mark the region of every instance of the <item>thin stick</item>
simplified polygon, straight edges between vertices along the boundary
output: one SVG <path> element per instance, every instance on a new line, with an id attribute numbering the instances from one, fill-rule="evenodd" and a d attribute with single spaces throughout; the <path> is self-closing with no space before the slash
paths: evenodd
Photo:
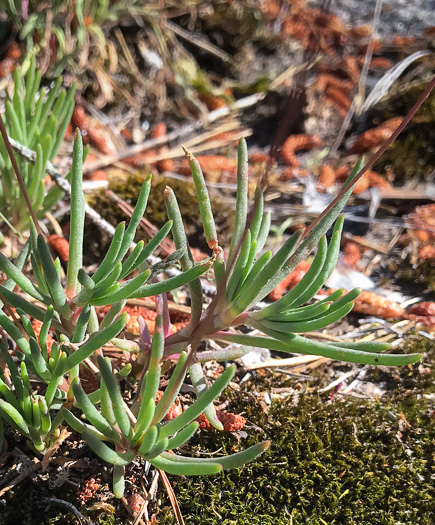
<path id="1" fill-rule="evenodd" d="M 169 480 L 167 477 L 165 472 L 159 469 L 158 470 L 161 478 L 166 490 L 177 520 L 178 525 L 185 525 L 185 523 L 179 507 L 178 502 Z"/>
<path id="2" fill-rule="evenodd" d="M 384 143 L 380 148 L 370 159 L 351 182 L 344 186 L 336 197 L 320 215 L 306 228 L 302 238 L 306 238 L 309 234 L 337 203 L 341 199 L 345 193 L 349 191 L 358 180 L 368 171 L 390 146 L 408 124 L 425 100 L 431 93 L 435 86 L 435 75 L 432 80 L 418 100 L 401 123 L 392 134 Z"/>
<path id="3" fill-rule="evenodd" d="M 7 151 L 12 163 L 19 185 L 27 206 L 33 222 L 38 233 L 42 235 L 42 231 L 39 224 L 29 198 L 22 178 L 19 169 L 12 147 L 1 116 L 0 114 L 0 131 L 6 147 Z"/>
<path id="4" fill-rule="evenodd" d="M 8 485 L 0 490 L 0 497 L 1 497 L 7 492 L 11 489 L 29 476 L 31 475 L 41 468 L 42 464 L 39 460 L 35 459 L 36 462 L 31 466 L 23 472 L 14 478 L 9 485 Z"/>

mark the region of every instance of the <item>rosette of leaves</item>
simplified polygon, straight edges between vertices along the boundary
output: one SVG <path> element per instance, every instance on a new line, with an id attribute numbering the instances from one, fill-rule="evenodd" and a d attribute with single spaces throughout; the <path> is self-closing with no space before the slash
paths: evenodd
<path id="1" fill-rule="evenodd" d="M 16 159 L 31 203 L 38 217 L 42 217 L 46 211 L 51 209 L 62 196 L 62 192 L 55 187 L 47 191 L 44 180 L 46 175 L 45 164 L 56 156 L 64 136 L 74 108 L 75 84 L 67 91 L 61 89 L 62 77 L 58 78 L 51 89 L 41 88 L 41 76 L 35 65 L 34 57 L 30 63 L 27 73 L 18 68 L 14 70 L 14 94 L 6 100 L 3 121 L 9 137 L 36 152 L 35 162 L 31 164 L 23 159 Z M 29 226 L 29 216 L 23 194 L 16 182 L 15 174 L 4 142 L 0 140 L 0 168 L 1 174 L 0 197 L 0 211 L 18 230 Z"/>
<path id="2" fill-rule="evenodd" d="M 164 470 L 173 473 L 198 474 L 215 473 L 224 468 L 234 468 L 260 454 L 269 444 L 263 443 L 230 458 L 208 461 L 174 456 L 168 452 L 184 443 L 196 430 L 197 424 L 193 422 L 226 386 L 235 372 L 231 367 L 184 413 L 166 425 L 160 423 L 179 391 L 186 371 L 187 354 L 182 352 L 164 396 L 155 408 L 155 400 L 161 373 L 160 362 L 164 353 L 163 321 L 158 317 L 156 333 L 150 347 L 150 356 L 139 390 L 139 397 L 130 410 L 124 402 L 117 381 L 130 371 L 129 365 L 115 376 L 109 363 L 103 358 L 101 348 L 120 333 L 126 324 L 127 315 L 121 312 L 127 300 L 132 297 L 158 296 L 196 279 L 211 267 L 212 262 L 207 260 L 167 280 L 148 283 L 150 279 L 183 256 L 184 252 L 181 248 L 161 264 L 146 268 L 146 260 L 169 232 L 173 223 L 170 219 L 146 246 L 142 240 L 129 253 L 136 230 L 145 211 L 152 178 L 147 178 L 142 187 L 135 209 L 127 228 L 123 222 L 117 227 L 111 244 L 101 264 L 93 275 L 88 275 L 82 267 L 84 215 L 84 196 L 82 190 L 83 145 L 78 129 L 75 135 L 71 176 L 71 207 L 69 255 L 64 286 L 59 258 L 53 261 L 47 244 L 37 222 L 31 227 L 31 235 L 14 264 L 0 253 L 0 268 L 7 276 L 6 282 L 0 286 L 1 311 L 0 416 L 30 441 L 36 449 L 44 453 L 58 435 L 63 420 L 82 434 L 93 450 L 102 458 L 114 464 L 115 491 L 118 496 L 122 494 L 124 467 L 138 454 Z M 80 386 L 80 366 L 98 366 L 101 376 L 100 389 L 88 397 Z M 86 425 L 69 410 L 74 404 L 80 408 L 91 424 Z M 97 318 L 95 306 L 111 305 L 100 325 Z M 22 271 L 29 258 L 36 283 L 32 282 Z M 36 335 L 31 323 L 31 317 L 43 322 L 40 333 Z M 46 341 L 50 331 L 56 335 L 50 350 Z M 32 388 L 31 377 L 40 385 L 39 391 Z M 13 347 L 15 360 L 9 352 L 9 344 Z M 109 440 L 116 450 L 105 444 L 105 440 Z M 14 292 L 17 285 L 24 293 Z"/>
<path id="3" fill-rule="evenodd" d="M 224 360 L 240 357 L 250 351 L 251 347 L 260 347 L 278 351 L 317 355 L 348 362 L 372 365 L 396 366 L 414 363 L 420 358 L 419 354 L 406 355 L 385 353 L 390 345 L 379 342 L 318 342 L 304 337 L 302 333 L 324 328 L 344 317 L 351 310 L 360 290 L 354 290 L 344 294 L 343 290 L 338 290 L 325 299 L 312 304 L 308 304 L 320 290 L 334 269 L 338 258 L 343 218 L 339 216 L 352 191 L 353 185 L 324 216 L 305 238 L 300 230 L 293 234 L 275 255 L 269 251 L 263 252 L 271 224 L 270 213 L 264 213 L 263 191 L 257 189 L 252 212 L 248 211 L 248 157 L 246 143 L 243 139 L 239 142 L 235 227 L 227 259 L 219 245 L 213 215 L 207 189 L 199 163 L 189 151 L 185 149 L 198 195 L 198 201 L 207 241 L 214 254 L 214 275 L 218 294 L 204 313 L 201 287 L 199 279 L 189 282 L 192 305 L 192 320 L 188 326 L 166 338 L 165 347 L 166 356 L 183 349 L 194 340 L 197 348 L 200 341 L 211 339 L 240 345 L 239 349 L 206 350 L 195 354 L 195 362 L 189 366 L 189 374 L 197 393 L 205 392 L 207 387 L 200 363 L 211 359 Z M 316 247 L 317 252 L 305 277 L 291 290 L 278 301 L 259 310 L 256 306 Z M 194 267 L 175 195 L 168 188 L 165 193 L 168 215 L 174 221 L 172 232 L 176 246 L 186 252 L 180 262 L 184 270 Z M 263 335 L 242 334 L 228 328 L 240 325 L 246 325 L 260 331 Z M 210 404 L 205 413 L 210 423 L 217 428 L 223 428 Z M 360 159 L 345 184 L 352 182 L 364 165 Z M 325 234 L 333 225 L 333 233 L 328 247 Z"/>

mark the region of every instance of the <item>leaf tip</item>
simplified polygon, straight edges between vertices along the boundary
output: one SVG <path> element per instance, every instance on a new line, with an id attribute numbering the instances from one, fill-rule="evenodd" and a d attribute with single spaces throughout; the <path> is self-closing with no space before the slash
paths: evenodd
<path id="1" fill-rule="evenodd" d="M 195 159 L 195 158 L 191 151 L 187 149 L 184 145 L 181 145 L 182 148 L 185 154 L 188 159 L 189 162 L 193 162 Z"/>

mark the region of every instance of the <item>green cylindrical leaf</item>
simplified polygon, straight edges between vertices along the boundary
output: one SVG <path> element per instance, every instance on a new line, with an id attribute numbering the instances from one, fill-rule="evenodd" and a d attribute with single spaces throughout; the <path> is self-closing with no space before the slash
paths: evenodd
<path id="1" fill-rule="evenodd" d="M 177 475 L 185 475 L 189 476 L 202 475 L 209 475 L 218 473 L 222 470 L 222 466 L 218 463 L 188 463 L 190 464 L 174 462 L 172 456 L 176 456 L 170 454 L 171 458 L 167 457 L 163 458 L 161 455 L 156 457 L 150 461 L 152 465 L 170 474 Z"/>
<path id="2" fill-rule="evenodd" d="M 89 357 L 98 349 L 115 337 L 125 326 L 127 319 L 127 314 L 123 313 L 113 323 L 113 324 L 106 328 L 92 334 L 87 342 L 83 344 L 80 348 L 70 355 L 66 360 L 63 373 L 66 373 L 74 367 L 82 362 Z"/>
<path id="3" fill-rule="evenodd" d="M 116 303 L 127 299 L 139 288 L 144 285 L 149 278 L 151 274 L 151 270 L 148 269 L 142 273 L 138 276 L 126 282 L 121 284 L 119 288 L 112 294 L 104 295 L 91 300 L 90 304 L 94 306 L 103 306 Z"/>
<path id="4" fill-rule="evenodd" d="M 121 465 L 114 465 L 113 470 L 113 491 L 116 498 L 122 498 L 124 494 L 125 486 L 124 473 L 125 475 L 125 466 Z"/>
<path id="5" fill-rule="evenodd" d="M 123 401 L 121 393 L 116 379 L 112 372 L 111 364 L 106 359 L 99 355 L 97 358 L 99 368 L 111 400 L 114 414 L 118 425 L 124 437 L 128 440 L 132 438 L 133 432 Z"/>
<path id="6" fill-rule="evenodd" d="M 112 427 L 98 411 L 82 388 L 76 383 L 73 386 L 73 390 L 79 407 L 92 425 L 109 439 L 117 444 L 121 441 L 121 437 L 117 431 Z"/>
<path id="7" fill-rule="evenodd" d="M 234 376 L 236 368 L 233 364 L 227 368 L 210 388 L 200 395 L 196 401 L 180 415 L 163 426 L 160 431 L 160 438 L 168 437 L 177 433 L 182 428 L 190 423 L 203 412 L 206 407 L 215 400 L 228 384 Z"/>
<path id="8" fill-rule="evenodd" d="M 118 261 L 122 260 L 128 251 L 134 238 L 137 229 L 145 211 L 150 190 L 152 177 L 149 175 L 142 186 L 137 202 L 126 231 L 125 232 L 117 258 Z"/>
<path id="9" fill-rule="evenodd" d="M 84 195 L 82 189 L 83 163 L 83 147 L 82 138 L 79 130 L 76 130 L 74 139 L 73 156 L 73 163 L 71 171 L 71 195 L 70 200 L 71 206 L 70 229 L 69 254 L 67 273 L 66 296 L 71 299 L 79 291 L 77 278 L 79 269 L 82 268 L 83 252 L 83 237 L 85 213 L 85 204 Z"/>
<path id="10" fill-rule="evenodd" d="M 168 292 L 189 283 L 207 271 L 211 266 L 211 261 L 206 263 L 197 265 L 179 275 L 157 283 L 148 284 L 139 288 L 136 292 L 131 295 L 130 298 L 143 298 Z"/>
<path id="11" fill-rule="evenodd" d="M 117 227 L 113 236 L 112 241 L 104 259 L 95 273 L 92 277 L 92 279 L 96 284 L 100 281 L 110 273 L 113 269 L 113 267 L 118 260 L 118 255 L 122 242 L 124 234 L 125 228 L 125 222 L 121 222 Z"/>
<path id="12" fill-rule="evenodd" d="M 236 252 L 238 246 L 242 240 L 244 233 L 246 224 L 248 207 L 248 156 L 247 145 L 245 139 L 241 138 L 238 145 L 238 158 L 237 181 L 236 207 L 235 214 L 235 221 L 233 235 L 231 241 L 228 259 L 228 264 L 231 264 Z"/>

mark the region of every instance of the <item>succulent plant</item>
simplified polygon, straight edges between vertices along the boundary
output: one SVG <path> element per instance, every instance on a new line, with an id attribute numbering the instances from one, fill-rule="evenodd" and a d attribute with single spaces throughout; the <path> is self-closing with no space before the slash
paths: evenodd
<path id="1" fill-rule="evenodd" d="M 229 367 L 222 376 L 185 411 L 165 426 L 161 422 L 179 391 L 186 373 L 188 354 L 182 351 L 163 398 L 154 406 L 161 373 L 160 363 L 164 353 L 164 319 L 158 316 L 149 358 L 139 389 L 137 401 L 129 408 L 123 400 L 117 381 L 129 373 L 131 364 L 115 374 L 108 359 L 103 357 L 101 348 L 119 334 L 126 324 L 127 316 L 121 310 L 130 297 L 158 296 L 194 280 L 210 268 L 211 260 L 189 267 L 179 275 L 163 281 L 147 284 L 151 276 L 156 276 L 165 268 L 165 264 L 145 269 L 147 259 L 174 225 L 171 219 L 146 246 L 141 242 L 128 254 L 137 228 L 145 210 L 151 183 L 151 176 L 144 183 L 128 227 L 122 222 L 116 230 L 111 245 L 97 270 L 90 277 L 82 267 L 84 215 L 84 199 L 82 188 L 83 147 L 80 133 L 76 131 L 71 174 L 71 222 L 69 254 L 64 287 L 59 259 L 53 261 L 45 237 L 37 231 L 38 223 L 31 226 L 31 235 L 14 264 L 0 253 L 0 267 L 7 276 L 6 282 L 0 286 L 2 309 L 0 314 L 2 367 L 0 373 L 0 415 L 14 428 L 27 437 L 36 449 L 44 453 L 59 434 L 59 428 L 63 421 L 79 432 L 97 454 L 114 465 L 114 485 L 117 496 L 123 495 L 123 469 L 139 454 L 156 466 L 171 473 L 204 474 L 237 467 L 257 456 L 269 445 L 265 442 L 228 458 L 208 460 L 175 456 L 167 451 L 178 447 L 190 438 L 199 425 L 194 421 L 222 391 L 234 375 L 234 367 Z M 88 396 L 80 385 L 80 365 L 98 365 L 101 378 L 100 389 Z M 96 315 L 95 306 L 112 305 L 100 325 Z M 29 256 L 36 285 L 22 272 Z M 86 424 L 74 415 L 75 406 L 80 408 L 91 425 Z M 37 395 L 30 382 L 31 375 L 44 386 Z M 32 326 L 31 317 L 43 323 L 38 338 Z M 184 249 L 180 249 L 166 262 L 184 258 Z M 55 339 L 49 349 L 47 341 L 49 331 L 54 331 Z M 13 346 L 16 363 L 9 351 L 9 345 Z M 25 293 L 19 294 L 13 291 L 16 285 Z M 109 441 L 116 450 L 107 445 L 103 441 Z"/>
<path id="2" fill-rule="evenodd" d="M 47 191 L 45 182 L 46 172 L 45 168 L 47 161 L 51 161 L 56 155 L 63 139 L 74 108 L 74 96 L 76 89 L 75 84 L 67 91 L 61 90 L 62 78 L 57 79 L 53 87 L 47 90 L 41 86 L 41 76 L 35 65 L 34 57 L 30 63 L 27 73 L 17 67 L 14 72 L 14 95 L 6 100 L 3 121 L 9 136 L 23 145 L 37 152 L 34 165 L 18 158 L 17 163 L 33 208 L 39 217 L 52 208 L 64 194 L 56 186 Z M 0 140 L 0 169 L 1 173 L 0 198 L 0 217 L 4 217 L 20 230 L 29 226 L 29 216 L 24 196 L 16 180 L 14 170 L 4 142 Z"/>

